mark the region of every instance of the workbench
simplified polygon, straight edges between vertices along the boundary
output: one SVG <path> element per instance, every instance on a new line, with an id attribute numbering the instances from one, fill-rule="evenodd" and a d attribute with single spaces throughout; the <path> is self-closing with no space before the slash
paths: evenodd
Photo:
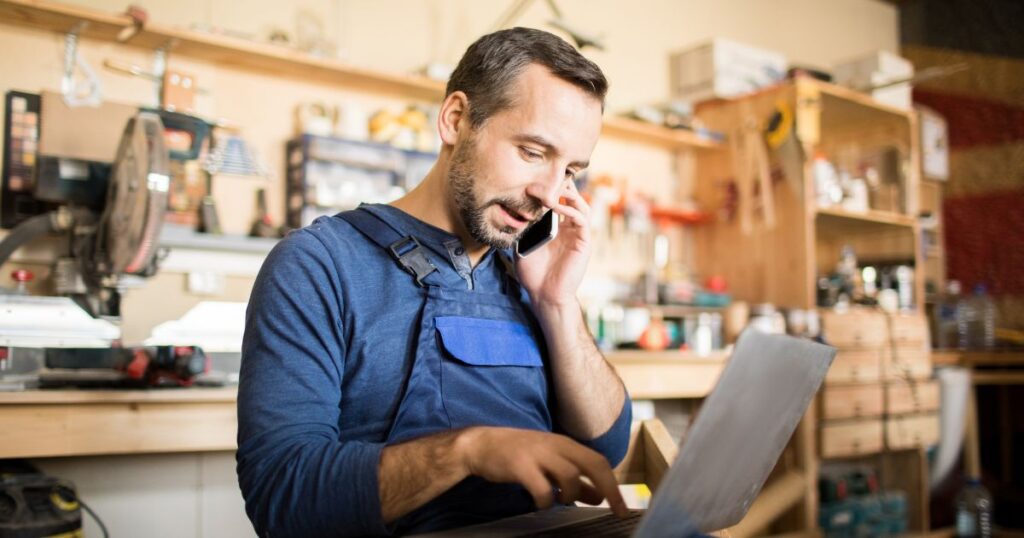
<path id="1" fill-rule="evenodd" d="M 0 458 L 27 458 L 61 456 L 218 451 L 234 450 L 236 446 L 236 388 L 183 388 L 178 389 L 124 390 L 33 390 L 17 392 L 0 392 Z"/>
<path id="2" fill-rule="evenodd" d="M 19 458 L 121 454 L 219 451 L 231 451 L 236 449 L 236 388 L 193 388 L 134 390 L 34 390 L 16 392 L 0 392 L 0 458 Z M 696 357 L 676 352 L 653 353 L 640 351 L 615 352 L 610 358 L 635 399 L 680 398 L 702 398 L 712 389 L 727 357 L 721 353 L 706 357 Z"/>

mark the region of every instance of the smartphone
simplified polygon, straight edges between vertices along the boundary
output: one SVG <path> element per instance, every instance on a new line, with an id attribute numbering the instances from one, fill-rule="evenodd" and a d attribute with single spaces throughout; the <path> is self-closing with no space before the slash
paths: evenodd
<path id="1" fill-rule="evenodd" d="M 516 243 L 515 250 L 517 257 L 524 257 L 535 251 L 557 236 L 558 226 L 558 215 L 554 212 L 549 210 L 536 222 L 528 227 Z"/>

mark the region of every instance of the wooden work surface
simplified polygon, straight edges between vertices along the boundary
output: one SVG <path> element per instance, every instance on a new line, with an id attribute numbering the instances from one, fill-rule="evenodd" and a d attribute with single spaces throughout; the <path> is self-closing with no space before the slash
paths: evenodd
<path id="1" fill-rule="evenodd" d="M 936 366 L 969 366 L 974 367 L 978 366 L 985 367 L 1018 366 L 1024 367 L 1024 350 L 1002 350 L 980 351 L 940 350 L 934 350 L 932 354 L 933 362 Z"/>
<path id="2" fill-rule="evenodd" d="M 228 451 L 236 449 L 236 387 L 134 390 L 35 390 L 15 392 L 0 392 L 0 458 L 75 456 L 111 454 Z M 609 357 L 634 399 L 675 398 L 697 398 L 705 396 L 713 386 L 725 362 L 725 355 L 720 353 L 706 358 L 699 358 L 679 352 L 653 353 L 639 351 L 613 353 Z"/>
<path id="3" fill-rule="evenodd" d="M 218 451 L 234 451 L 237 427 L 235 405 L 237 391 L 233 388 L 189 388 L 182 389 L 126 390 L 39 390 L 0 393 L 0 458 L 69 456 L 117 454 Z"/>
<path id="4" fill-rule="evenodd" d="M 608 360 L 615 368 L 633 399 L 703 398 L 711 392 L 728 358 L 727 352 L 716 352 L 707 357 L 698 357 L 692 354 L 675 351 L 656 352 L 636 351 L 616 351 L 608 355 Z"/>

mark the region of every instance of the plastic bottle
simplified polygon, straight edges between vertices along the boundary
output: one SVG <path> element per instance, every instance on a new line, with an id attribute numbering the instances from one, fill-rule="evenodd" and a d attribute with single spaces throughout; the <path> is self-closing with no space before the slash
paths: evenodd
<path id="1" fill-rule="evenodd" d="M 984 284 L 979 284 L 975 287 L 973 296 L 963 298 L 959 304 L 957 316 L 958 347 L 962 349 L 976 349 L 991 348 L 995 346 L 995 336 L 996 314 L 994 302 L 988 294 Z"/>
<path id="2" fill-rule="evenodd" d="M 933 333 L 935 337 L 934 346 L 939 349 L 950 349 L 959 347 L 958 334 L 958 311 L 961 299 L 961 286 L 958 280 L 950 280 L 947 284 L 945 293 L 939 297 L 934 310 L 934 328 Z"/>
<path id="3" fill-rule="evenodd" d="M 842 190 L 839 183 L 839 178 L 836 170 L 834 166 L 823 152 L 817 152 L 814 156 L 812 164 L 812 171 L 815 187 L 815 196 L 816 202 L 819 207 L 830 207 L 842 202 Z"/>
<path id="4" fill-rule="evenodd" d="M 955 501 L 956 509 L 956 536 L 963 537 L 990 538 L 992 534 L 992 498 L 989 492 L 981 484 L 978 478 L 972 476 L 958 494 Z"/>

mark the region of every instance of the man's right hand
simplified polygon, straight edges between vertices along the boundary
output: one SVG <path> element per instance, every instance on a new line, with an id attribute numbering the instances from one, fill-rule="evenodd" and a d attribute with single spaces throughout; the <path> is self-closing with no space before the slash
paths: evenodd
<path id="1" fill-rule="evenodd" d="M 565 436 L 539 431 L 489 427 L 465 429 L 457 442 L 457 449 L 463 453 L 468 473 L 496 483 L 519 483 L 531 493 L 539 509 L 550 508 L 554 503 L 553 488 L 558 487 L 558 501 L 565 504 L 577 501 L 597 505 L 607 498 L 613 511 L 623 517 L 628 511 L 619 491 L 617 482 L 607 461 L 603 456 Z M 591 483 L 584 481 L 585 476 Z"/>
<path id="2" fill-rule="evenodd" d="M 434 435 L 385 448 L 382 454 L 379 473 L 381 507 L 385 522 L 389 523 L 431 500 L 468 476 L 478 476 L 494 483 L 518 483 L 528 490 L 540 509 L 551 507 L 555 501 L 554 490 L 558 489 L 557 500 L 563 504 L 578 501 L 596 505 L 606 498 L 613 512 L 623 518 L 628 512 L 609 464 L 603 456 L 563 435 L 537 431 L 494 427 L 472 427 L 461 430 Z"/>

